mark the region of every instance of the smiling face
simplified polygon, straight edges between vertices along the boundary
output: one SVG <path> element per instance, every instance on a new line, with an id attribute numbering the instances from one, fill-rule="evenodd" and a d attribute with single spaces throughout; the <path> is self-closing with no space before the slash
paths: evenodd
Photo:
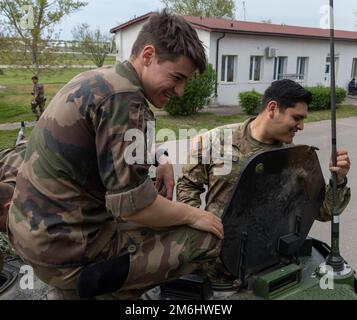
<path id="1" fill-rule="evenodd" d="M 275 101 L 271 101 L 270 104 L 272 104 L 269 109 L 270 115 L 269 133 L 271 138 L 276 141 L 278 141 L 289 144 L 292 143 L 296 133 L 300 130 L 304 130 L 304 119 L 306 119 L 308 112 L 308 105 L 302 102 L 296 103 L 294 107 L 287 108 L 284 110 L 280 111 Z"/>
<path id="2" fill-rule="evenodd" d="M 141 80 L 146 96 L 151 103 L 158 108 L 163 108 L 169 101 L 172 96 L 182 96 L 184 93 L 185 86 L 188 80 L 192 79 L 196 69 L 191 59 L 182 55 L 176 61 L 167 60 L 159 62 L 153 46 L 148 46 L 143 49 L 141 60 L 143 66 L 141 69 Z"/>

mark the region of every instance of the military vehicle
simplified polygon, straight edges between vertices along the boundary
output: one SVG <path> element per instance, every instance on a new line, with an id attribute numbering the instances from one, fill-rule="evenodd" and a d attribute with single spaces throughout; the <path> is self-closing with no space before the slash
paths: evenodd
<path id="1" fill-rule="evenodd" d="M 231 299 L 235 300 L 248 299 L 295 299 L 357 300 L 357 279 L 355 273 L 345 261 L 340 269 L 336 270 L 326 262 L 332 251 L 328 245 L 316 239 L 310 238 L 308 234 L 324 200 L 325 184 L 315 147 L 303 145 L 260 153 L 251 158 L 241 172 L 233 195 L 223 214 L 223 221 L 225 233 L 221 255 L 221 259 L 225 267 L 233 277 L 225 280 L 211 281 L 203 274 L 189 275 L 150 291 L 144 295 L 144 299 Z"/>

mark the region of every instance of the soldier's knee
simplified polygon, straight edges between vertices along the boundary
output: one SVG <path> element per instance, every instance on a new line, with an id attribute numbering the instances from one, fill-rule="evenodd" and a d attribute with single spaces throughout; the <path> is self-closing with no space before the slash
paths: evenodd
<path id="1" fill-rule="evenodd" d="M 187 236 L 186 240 L 192 247 L 207 253 L 208 255 L 213 257 L 219 255 L 221 247 L 221 240 L 213 234 L 211 233 L 198 230 L 188 227 L 184 227 Z"/>

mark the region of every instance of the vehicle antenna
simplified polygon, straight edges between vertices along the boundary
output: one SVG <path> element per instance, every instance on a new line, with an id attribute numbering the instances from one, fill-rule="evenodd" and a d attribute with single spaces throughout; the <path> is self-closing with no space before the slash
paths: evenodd
<path id="1" fill-rule="evenodd" d="M 330 53 L 331 79 L 330 83 L 331 89 L 331 117 L 332 151 L 332 155 L 331 155 L 333 166 L 336 166 L 337 162 L 337 145 L 336 122 L 336 89 L 335 66 L 335 52 L 334 29 L 334 0 L 329 0 L 330 4 Z M 331 229 L 331 252 L 328 256 L 326 261 L 327 265 L 332 267 L 334 271 L 340 271 L 344 269 L 344 261 L 340 254 L 339 247 L 339 232 L 340 220 L 339 215 L 337 209 L 337 176 L 336 172 L 332 172 L 333 202 L 332 210 Z"/>

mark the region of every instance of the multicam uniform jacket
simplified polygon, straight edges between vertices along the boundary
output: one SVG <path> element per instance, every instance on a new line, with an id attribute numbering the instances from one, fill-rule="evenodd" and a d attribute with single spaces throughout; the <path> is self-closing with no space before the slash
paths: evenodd
<path id="1" fill-rule="evenodd" d="M 210 211 L 220 216 L 223 214 L 224 209 L 230 198 L 234 187 L 241 170 L 247 159 L 258 152 L 271 150 L 277 148 L 288 147 L 289 145 L 281 143 L 271 144 L 265 144 L 258 141 L 252 137 L 249 124 L 255 119 L 251 118 L 242 123 L 223 126 L 212 130 L 223 132 L 226 129 L 232 129 L 232 169 L 229 174 L 223 175 L 215 175 L 214 170 L 223 166 L 223 160 L 211 159 L 209 163 L 202 161 L 204 155 L 209 149 L 205 147 L 205 142 L 214 148 L 218 145 L 221 149 L 223 145 L 223 138 L 219 141 L 212 141 L 212 131 L 203 136 L 198 136 L 194 141 L 189 158 L 189 164 L 185 165 L 177 184 L 177 200 L 196 207 L 201 207 L 201 200 L 200 195 L 205 191 L 204 187 L 207 186 L 208 190 L 206 196 L 206 210 Z M 326 184 L 326 190 L 325 199 L 317 220 L 324 221 L 330 220 L 330 210 L 332 207 L 332 188 Z M 338 189 L 338 211 L 341 213 L 347 205 L 350 199 L 350 189 L 347 187 Z M 218 137 L 223 137 L 223 133 L 216 135 Z M 193 159 L 193 156 L 198 159 Z"/>
<path id="2" fill-rule="evenodd" d="M 23 165 L 18 175 L 13 201 L 9 214 L 9 236 L 12 243 L 21 256 L 30 263 L 46 267 L 66 268 L 84 265 L 98 256 L 105 245 L 114 235 L 118 221 L 150 205 L 157 197 L 156 189 L 148 176 L 149 163 L 128 165 L 124 158 L 125 150 L 133 141 L 125 141 L 125 133 L 132 128 L 146 134 L 148 121 L 154 121 L 154 116 L 149 107 L 136 71 L 128 61 L 111 68 L 103 68 L 82 73 L 69 82 L 53 99 L 31 134 Z"/>
<path id="3" fill-rule="evenodd" d="M 43 102 L 44 98 L 44 86 L 42 84 L 36 83 L 38 84 L 34 84 L 33 89 L 33 100 L 39 103 Z"/>

